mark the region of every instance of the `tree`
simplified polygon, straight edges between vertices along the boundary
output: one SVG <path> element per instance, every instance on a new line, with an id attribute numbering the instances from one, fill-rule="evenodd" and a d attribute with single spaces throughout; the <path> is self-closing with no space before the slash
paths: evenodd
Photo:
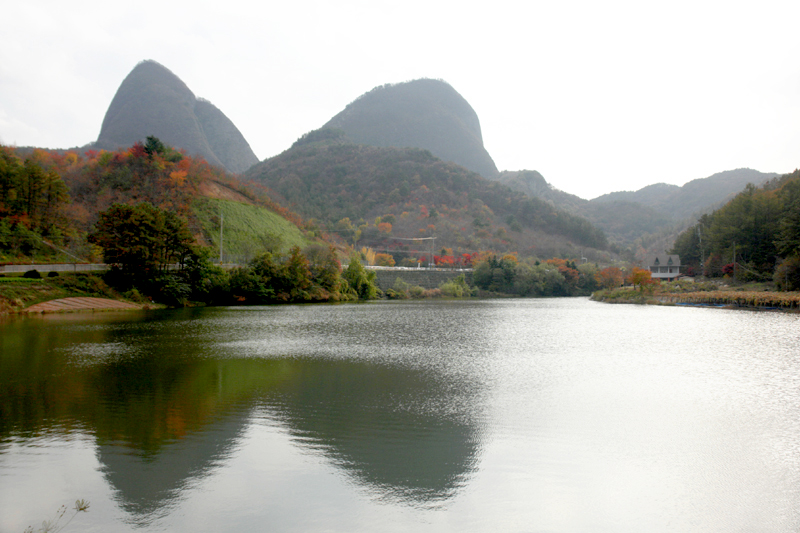
<path id="1" fill-rule="evenodd" d="M 21 160 L 16 156 L 11 148 L 0 146 L 0 215 L 15 215 L 22 211 L 20 207 L 21 201 L 20 197 L 21 179 L 23 168 Z"/>
<path id="2" fill-rule="evenodd" d="M 779 252 L 785 257 L 800 256 L 800 180 L 795 180 L 786 184 L 781 191 L 784 204 L 783 218 L 780 221 L 775 243 Z"/>
<path id="3" fill-rule="evenodd" d="M 0 215 L 11 216 L 34 231 L 45 234 L 54 232 L 57 226 L 64 226 L 62 210 L 70 201 L 67 188 L 56 170 L 44 168 L 38 161 L 43 157 L 43 151 L 37 151 L 22 163 L 10 149 L 3 147 L 0 151 Z"/>
<path id="4" fill-rule="evenodd" d="M 774 192 L 759 190 L 750 183 L 744 190 L 724 206 L 713 213 L 708 233 L 709 243 L 713 252 L 732 259 L 735 246 L 736 260 L 754 264 L 759 270 L 770 271 L 774 268 L 776 252 L 774 238 L 778 229 L 778 219 L 780 211 L 780 201 Z"/>
<path id="5" fill-rule="evenodd" d="M 379 290 L 376 284 L 376 273 L 373 271 L 367 271 L 362 265 L 357 255 L 353 255 L 347 268 L 342 272 L 342 276 L 347 282 L 358 298 L 363 300 L 378 298 Z"/>
<path id="6" fill-rule="evenodd" d="M 145 145 L 143 147 L 144 151 L 150 159 L 154 159 L 157 155 L 166 160 L 174 163 L 180 161 L 184 158 L 182 154 L 171 147 L 164 144 L 161 140 L 154 136 L 147 136 Z"/>
<path id="7" fill-rule="evenodd" d="M 619 287 L 623 284 L 624 276 L 622 270 L 616 267 L 607 267 L 596 274 L 597 283 L 604 289 L 610 289 Z"/>
<path id="8" fill-rule="evenodd" d="M 391 267 L 395 265 L 394 257 L 390 254 L 380 253 L 375 253 L 375 264 L 378 266 L 382 266 Z"/>
<path id="9" fill-rule="evenodd" d="M 104 261 L 126 275 L 135 278 L 152 278 L 156 273 L 165 271 L 170 264 L 177 264 L 182 266 L 187 256 L 193 252 L 194 240 L 185 221 L 172 212 L 160 209 L 148 203 L 140 203 L 135 205 L 115 204 L 100 214 L 94 230 L 88 237 L 89 242 L 100 246 L 103 250 Z"/>
<path id="10" fill-rule="evenodd" d="M 648 291 L 653 288 L 657 281 L 652 279 L 650 270 L 644 269 L 634 266 L 628 280 L 633 286 L 638 288 L 641 292 Z"/>
<path id="11" fill-rule="evenodd" d="M 473 275 L 473 280 L 476 286 L 482 289 L 497 292 L 511 293 L 515 291 L 513 287 L 516 275 L 517 259 L 512 255 L 507 255 L 500 259 L 495 255 L 491 253 L 485 260 L 477 262 Z"/>
<path id="12" fill-rule="evenodd" d="M 323 290 L 337 297 L 341 290 L 341 264 L 337 258 L 335 248 L 331 245 L 325 247 L 321 245 L 315 244 L 305 250 L 305 254 L 309 262 L 309 267 L 314 282 Z"/>
<path id="13" fill-rule="evenodd" d="M 309 290 L 312 286 L 312 274 L 309 266 L 309 262 L 298 246 L 295 246 L 290 249 L 290 255 L 287 261 L 283 266 L 283 271 L 286 287 L 288 294 L 288 299 L 293 301 L 309 299 Z"/>

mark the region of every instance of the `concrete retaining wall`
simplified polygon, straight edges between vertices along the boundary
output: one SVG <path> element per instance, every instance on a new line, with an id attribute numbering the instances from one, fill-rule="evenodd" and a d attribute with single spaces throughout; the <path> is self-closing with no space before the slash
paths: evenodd
<path id="1" fill-rule="evenodd" d="M 377 283 L 380 289 L 385 291 L 393 286 L 397 278 L 401 279 L 412 286 L 420 286 L 426 289 L 438 288 L 441 284 L 458 276 L 463 273 L 468 284 L 472 285 L 473 270 L 469 269 L 458 270 L 450 269 L 424 269 L 402 268 L 376 267 L 365 267 L 376 272 L 377 276 Z"/>

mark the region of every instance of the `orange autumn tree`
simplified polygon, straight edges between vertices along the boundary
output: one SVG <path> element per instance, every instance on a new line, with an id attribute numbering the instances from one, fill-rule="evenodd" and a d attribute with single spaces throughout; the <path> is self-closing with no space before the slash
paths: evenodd
<path id="1" fill-rule="evenodd" d="M 634 287 L 643 292 L 651 292 L 655 287 L 658 282 L 656 280 L 652 279 L 650 270 L 634 267 L 628 278 L 628 282 L 632 284 Z"/>
<path id="2" fill-rule="evenodd" d="M 388 267 L 395 266 L 395 260 L 391 254 L 381 253 L 376 253 L 374 260 L 375 260 L 374 264 L 377 266 L 384 266 Z"/>

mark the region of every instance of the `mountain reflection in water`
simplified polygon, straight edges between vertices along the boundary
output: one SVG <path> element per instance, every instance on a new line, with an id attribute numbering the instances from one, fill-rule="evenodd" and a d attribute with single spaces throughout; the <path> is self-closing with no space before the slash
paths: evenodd
<path id="1" fill-rule="evenodd" d="M 206 335 L 190 331 L 194 326 L 191 310 L 165 320 L 149 315 L 116 323 L 111 319 L 83 322 L 66 319 L 20 322 L 14 326 L 14 335 L 4 335 L 4 357 L 8 357 L 0 391 L 1 438 L 35 435 L 65 427 L 80 427 L 94 436 L 99 467 L 133 525 L 144 526 L 167 514 L 186 488 L 197 484 L 233 455 L 253 419 L 268 419 L 286 429 L 295 444 L 325 458 L 374 496 L 415 505 L 433 505 L 454 495 L 477 462 L 479 435 L 469 406 L 475 399 L 441 373 L 399 365 L 347 359 L 332 360 L 307 354 L 301 357 L 243 357 L 235 344 L 221 345 Z M 37 357 L 36 371 L 23 377 L 32 357 Z"/>
<path id="2" fill-rule="evenodd" d="M 357 305 L 246 307 L 0 320 L 0 531 L 21 531 L 78 497 L 92 501 L 90 513 L 76 518 L 75 529 L 108 533 L 223 531 L 448 531 L 657 532 L 800 531 L 800 360 L 797 356 L 800 316 L 795 314 L 599 304 L 582 299 L 396 302 Z"/>

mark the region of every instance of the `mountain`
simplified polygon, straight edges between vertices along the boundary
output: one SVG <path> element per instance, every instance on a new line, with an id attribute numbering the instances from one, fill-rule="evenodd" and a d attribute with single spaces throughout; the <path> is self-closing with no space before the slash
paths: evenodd
<path id="1" fill-rule="evenodd" d="M 483 145 L 480 123 L 477 114 L 465 99 L 451 86 L 444 81 L 431 79 L 419 79 L 409 82 L 379 86 L 359 97 L 324 125 L 322 129 L 342 129 L 353 143 L 379 147 L 418 148 L 427 150 L 444 161 L 452 161 L 487 178 L 495 178 L 498 174 L 497 167 Z"/>
<path id="2" fill-rule="evenodd" d="M 523 193 L 531 197 L 537 197 L 551 202 L 555 205 L 572 213 L 577 213 L 583 210 L 587 202 L 587 200 L 557 189 L 547 182 L 543 176 L 537 171 L 533 170 L 522 170 L 518 171 L 504 171 L 500 172 L 496 180 L 512 189 Z"/>
<path id="3" fill-rule="evenodd" d="M 678 220 L 694 215 L 698 215 L 717 207 L 728 200 L 734 195 L 742 191 L 749 182 L 758 186 L 779 175 L 775 173 L 764 173 L 748 168 L 741 168 L 717 173 L 709 177 L 693 180 L 680 187 L 663 183 L 654 184 L 635 191 L 627 191 L 610 193 L 591 200 L 592 203 L 599 203 L 617 201 L 625 201 L 637 203 L 660 210 Z"/>
<path id="4" fill-rule="evenodd" d="M 454 163 L 443 161 L 428 151 L 417 148 L 376 147 L 351 143 L 341 130 L 319 130 L 305 135 L 288 150 L 251 168 L 244 177 L 269 188 L 273 197 L 304 217 L 314 219 L 328 231 L 336 232 L 354 242 L 383 249 L 417 238 L 436 235 L 436 248 L 451 248 L 459 253 L 486 250 L 501 252 L 519 251 L 523 256 L 549 257 L 565 254 L 577 254 L 579 247 L 601 249 L 606 247 L 606 236 L 584 218 L 572 215 L 541 199 L 528 197 Z"/>
<path id="5" fill-rule="evenodd" d="M 575 215 L 584 217 L 606 233 L 611 241 L 624 248 L 645 237 L 653 238 L 654 234 L 664 234 L 653 240 L 653 246 L 660 247 L 665 240 L 674 239 L 677 232 L 694 223 L 697 217 L 716 208 L 742 190 L 749 182 L 759 186 L 778 175 L 773 173 L 764 173 L 750 169 L 738 169 L 718 173 L 706 178 L 696 179 L 681 186 L 660 183 L 649 185 L 636 191 L 622 191 L 606 194 L 589 201 L 557 189 L 550 185 L 539 172 L 529 170 L 501 172 L 496 179 L 514 190 L 546 201 Z"/>
<path id="6" fill-rule="evenodd" d="M 150 135 L 158 137 L 166 144 L 185 150 L 188 154 L 202 156 L 211 164 L 239 174 L 259 161 L 239 130 L 219 109 L 206 100 L 196 97 L 183 81 L 169 70 L 155 61 L 149 60 L 139 63 L 124 80 L 117 91 L 106 113 L 95 148 L 113 150 L 140 142 Z"/>

